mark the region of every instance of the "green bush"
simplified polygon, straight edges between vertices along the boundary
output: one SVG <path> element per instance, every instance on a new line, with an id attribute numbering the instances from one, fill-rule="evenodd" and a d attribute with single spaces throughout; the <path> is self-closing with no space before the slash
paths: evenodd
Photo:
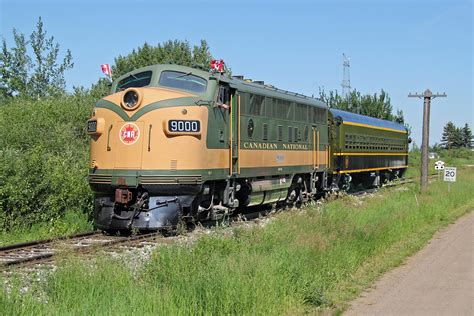
<path id="1" fill-rule="evenodd" d="M 68 211 L 90 213 L 92 209 L 92 194 L 87 182 L 88 154 L 88 138 L 84 130 L 85 122 L 91 113 L 94 100 L 86 94 L 77 94 L 73 95 L 64 95 L 60 98 L 49 98 L 41 100 L 34 100 L 23 98 L 14 98 L 6 101 L 0 108 L 0 187 L 0 229 L 4 231 L 22 227 L 26 227 L 43 222 L 51 223 L 60 218 Z"/>

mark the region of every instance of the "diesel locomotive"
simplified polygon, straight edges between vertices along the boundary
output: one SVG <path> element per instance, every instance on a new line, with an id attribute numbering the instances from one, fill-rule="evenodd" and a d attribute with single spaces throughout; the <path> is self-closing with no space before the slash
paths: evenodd
<path id="1" fill-rule="evenodd" d="M 105 231 L 130 230 L 153 230 L 175 227 L 179 221 L 218 219 L 251 206 L 273 203 L 300 203 L 330 190 L 348 189 L 361 184 L 379 185 L 384 180 L 402 176 L 407 167 L 408 137 L 404 125 L 332 109 L 317 99 L 279 89 L 260 81 L 252 81 L 177 65 L 153 65 L 132 71 L 115 80 L 111 87 L 111 94 L 98 101 L 87 124 L 87 132 L 91 136 L 89 182 L 94 192 L 94 214 L 96 227 Z"/>

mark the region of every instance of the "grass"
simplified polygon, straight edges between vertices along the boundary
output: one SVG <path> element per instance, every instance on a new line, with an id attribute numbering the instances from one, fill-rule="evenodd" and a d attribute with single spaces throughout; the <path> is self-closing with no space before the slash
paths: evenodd
<path id="1" fill-rule="evenodd" d="M 29 227 L 20 226 L 10 231 L 0 231 L 0 246 L 29 241 L 69 235 L 76 233 L 84 232 L 93 230 L 93 226 L 87 214 L 73 211 L 66 211 L 64 215 L 46 223 L 42 222 L 34 224 Z"/>
<path id="2" fill-rule="evenodd" d="M 133 273 L 123 259 L 101 258 L 86 262 L 72 256 L 59 263 L 58 269 L 43 281 L 30 284 L 30 290 L 22 294 L 18 284 L 8 293 L 5 289 L 0 295 L 0 314 L 149 314 L 289 314 L 316 313 L 327 308 L 336 313 L 344 310 L 348 303 L 386 271 L 402 263 L 405 258 L 423 247 L 435 232 L 474 208 L 474 169 L 460 169 L 457 182 L 451 186 L 451 193 L 447 195 L 447 184 L 440 181 L 432 183 L 427 193 L 420 196 L 417 184 L 396 189 L 383 190 L 374 197 L 363 199 L 349 196 L 320 206 L 314 205 L 302 211 L 283 212 L 264 227 L 217 229 L 190 245 L 163 246 L 153 253 L 151 260 Z"/>
<path id="3" fill-rule="evenodd" d="M 474 153 L 470 149 L 464 149 L 443 150 L 439 152 L 439 158 L 433 159 L 429 159 L 428 164 L 428 174 L 437 174 L 438 172 L 434 167 L 434 163 L 439 160 L 445 162 L 445 167 L 461 167 L 469 165 L 474 165 Z M 406 177 L 415 178 L 420 178 L 421 155 L 421 151 L 411 151 L 409 154 L 409 169 L 407 170 Z"/>

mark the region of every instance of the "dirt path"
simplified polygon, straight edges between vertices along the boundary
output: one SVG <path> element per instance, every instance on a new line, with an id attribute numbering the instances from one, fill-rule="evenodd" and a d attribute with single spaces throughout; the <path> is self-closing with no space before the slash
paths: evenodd
<path id="1" fill-rule="evenodd" d="M 474 299 L 474 210 L 452 225 L 437 233 L 427 246 L 419 252 L 407 260 L 406 264 L 391 271 L 382 277 L 375 285 L 375 289 L 364 293 L 352 303 L 350 309 L 343 315 L 474 315 L 473 303 Z"/>

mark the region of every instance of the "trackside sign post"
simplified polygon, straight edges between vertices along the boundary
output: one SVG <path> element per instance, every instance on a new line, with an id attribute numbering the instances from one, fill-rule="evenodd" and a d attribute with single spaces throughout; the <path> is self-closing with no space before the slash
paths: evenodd
<path id="1" fill-rule="evenodd" d="M 439 171 L 438 172 L 438 180 L 440 179 L 440 175 L 441 171 L 445 169 L 445 163 L 443 161 L 439 160 L 440 161 L 435 162 L 435 170 Z"/>
<path id="2" fill-rule="evenodd" d="M 455 167 L 445 167 L 444 172 L 444 181 L 448 182 L 448 192 L 450 192 L 450 186 L 451 182 L 456 182 L 456 178 L 457 170 Z"/>

